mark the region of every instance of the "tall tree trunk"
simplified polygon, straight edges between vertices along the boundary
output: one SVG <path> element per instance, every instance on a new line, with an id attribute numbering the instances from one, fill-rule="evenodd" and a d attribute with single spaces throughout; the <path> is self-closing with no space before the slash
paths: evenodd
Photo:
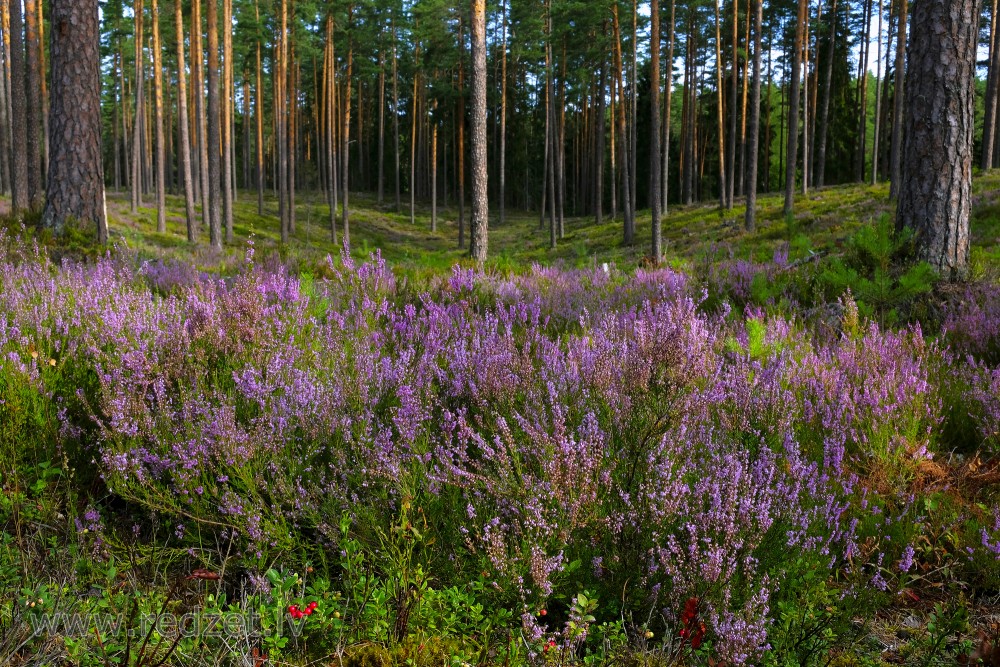
<path id="1" fill-rule="evenodd" d="M 754 0 L 753 17 L 753 79 L 750 106 L 750 114 L 747 145 L 746 202 L 745 229 L 750 232 L 755 231 L 756 221 L 758 168 L 761 101 L 761 42 L 763 7 L 763 0 Z"/>
<path id="2" fill-rule="evenodd" d="M 158 4 L 158 0 L 152 0 L 151 8 L 152 28 L 152 53 L 154 111 L 156 139 L 155 152 L 155 168 L 157 211 L 157 232 L 166 233 L 166 217 L 165 206 L 166 184 L 166 164 L 164 123 L 163 112 L 163 88 Z"/>
<path id="3" fill-rule="evenodd" d="M 863 36 L 859 61 L 858 86 L 858 125 L 857 138 L 858 146 L 855 156 L 855 179 L 858 183 L 865 181 L 865 173 L 867 133 L 867 96 L 868 68 L 870 48 L 870 34 L 872 7 L 873 0 L 864 0 L 864 9 Z"/>
<path id="4" fill-rule="evenodd" d="M 12 168 L 11 164 L 12 130 L 13 121 L 12 117 L 10 87 L 10 45 L 9 0 L 0 0 L 0 171 L 3 180 L 2 187 L 4 192 L 11 192 L 12 184 Z"/>
<path id="5" fill-rule="evenodd" d="M 38 0 L 37 8 L 38 18 L 40 77 L 41 109 L 42 137 L 42 154 L 41 171 L 42 187 L 44 191 L 48 172 L 49 154 L 49 121 L 50 103 L 46 72 L 45 31 L 45 23 L 43 14 L 44 6 L 43 0 Z"/>
<path id="6" fill-rule="evenodd" d="M 42 151 L 43 147 L 42 132 L 43 128 L 42 117 L 41 82 L 43 77 L 41 69 L 41 48 L 39 28 L 39 5 L 42 0 L 25 0 L 24 4 L 26 24 L 26 54 L 27 76 L 26 86 L 27 96 L 27 141 L 25 148 L 27 155 L 27 175 L 29 203 L 32 210 L 40 211 L 44 202 L 45 188 L 42 179 Z"/>
<path id="7" fill-rule="evenodd" d="M 182 10 L 182 4 L 179 0 L 175 0 L 174 5 L 178 74 L 178 127 L 180 135 L 179 145 L 180 153 L 180 168 L 185 200 L 186 225 L 188 241 L 192 243 L 196 242 L 197 224 L 195 216 L 195 211 L 189 135 L 189 122 L 187 104 L 187 91 L 184 49 L 184 30 Z"/>
<path id="8" fill-rule="evenodd" d="M 720 0 L 715 0 L 715 36 L 717 111 L 717 125 L 719 172 L 719 193 L 720 209 L 728 211 L 732 206 L 727 197 L 727 174 L 725 152 L 725 145 L 726 141 L 724 115 L 724 69 L 722 57 L 721 25 L 720 12 Z"/>
<path id="9" fill-rule="evenodd" d="M 502 36 L 501 41 L 501 93 L 499 160 L 499 224 L 504 225 L 505 221 L 506 199 L 506 151 L 507 129 L 507 35 L 507 0 L 502 0 L 501 11 Z"/>
<path id="10" fill-rule="evenodd" d="M 409 183 L 410 205 L 410 221 L 411 225 L 415 224 L 416 195 L 417 133 L 418 120 L 419 116 L 418 101 L 418 95 L 419 72 L 415 72 L 413 82 L 413 91 L 411 105 L 411 122 L 410 161 L 410 176 Z M 415 48 L 415 62 L 419 62 L 419 44 Z M 459 232 L 460 241 L 462 238 L 462 230 L 460 227 Z"/>
<path id="11" fill-rule="evenodd" d="M 607 85 L 606 78 L 606 61 L 600 64 L 600 81 L 598 86 L 596 124 L 596 149 L 594 158 L 595 176 L 594 208 L 595 212 L 595 223 L 599 225 L 603 224 L 604 178 L 606 139 L 606 89 Z M 614 88 L 614 79 L 612 79 L 612 91 Z"/>
<path id="12" fill-rule="evenodd" d="M 881 87 L 882 72 L 881 63 L 882 49 L 883 9 L 882 0 L 877 0 L 878 22 L 877 48 L 876 59 L 876 102 L 874 135 L 873 140 L 872 155 L 871 182 L 873 186 L 877 183 L 878 171 L 879 139 L 882 104 Z"/>
<path id="13" fill-rule="evenodd" d="M 619 103 L 618 128 L 620 141 L 622 181 L 622 199 L 624 219 L 624 245 L 632 245 L 635 233 L 633 203 L 631 198 L 630 177 L 630 168 L 628 152 L 628 136 L 625 105 Z M 617 82 L 620 99 L 625 100 L 626 92 L 622 76 L 622 60 L 621 37 L 618 15 L 617 6 L 613 6 L 615 78 Z"/>
<path id="14" fill-rule="evenodd" d="M 973 134 L 974 128 L 974 91 L 978 29 L 977 0 L 926 0 L 914 4 L 906 86 L 913 99 L 922 101 L 920 105 L 910 105 L 905 115 L 904 160 L 897 215 L 899 224 L 915 231 L 921 256 L 946 279 L 960 279 L 967 275 L 969 262 Z"/>
<path id="15" fill-rule="evenodd" d="M 385 70 L 384 53 L 380 49 L 379 60 L 379 90 L 378 137 L 377 178 L 377 202 L 379 207 L 384 206 L 385 174 L 384 166 L 385 136 L 386 76 Z M 380 27 L 380 38 L 383 29 Z"/>
<path id="16" fill-rule="evenodd" d="M 222 120 L 222 201 L 226 243 L 232 243 L 233 237 L 234 170 L 233 165 L 233 131 L 234 113 L 233 109 L 234 85 L 232 35 L 233 31 L 232 18 L 232 0 L 222 0 L 223 8 L 223 94 L 221 99 L 223 107 Z"/>
<path id="17" fill-rule="evenodd" d="M 256 48 L 255 103 L 256 137 L 255 147 L 256 151 L 256 173 L 258 205 L 258 215 L 263 215 L 264 211 L 264 141 L 263 124 L 264 120 L 263 103 L 262 48 L 260 37 L 258 36 Z M 259 10 L 259 3 L 255 0 L 255 16 L 258 26 L 260 21 Z"/>
<path id="18" fill-rule="evenodd" d="M 792 215 L 794 200 L 794 192 L 798 146 L 797 141 L 798 135 L 802 49 L 805 25 L 805 16 L 807 8 L 807 0 L 799 0 L 798 13 L 793 51 L 793 63 L 791 73 L 789 100 L 788 129 L 788 138 L 785 168 L 785 188 L 784 215 Z"/>
<path id="19" fill-rule="evenodd" d="M 205 99 L 204 58 L 202 47 L 203 26 L 201 16 L 201 0 L 192 0 L 191 29 L 191 37 L 190 42 L 193 96 L 195 117 L 195 128 L 198 169 L 200 177 L 200 189 L 202 208 L 202 228 L 211 228 L 211 213 L 209 176 L 207 122 Z"/>
<path id="20" fill-rule="evenodd" d="M 395 201 L 397 214 L 401 213 L 401 185 L 400 162 L 400 141 L 399 118 L 398 73 L 398 39 L 394 16 L 392 25 L 393 37 L 393 129 L 394 151 L 395 189 Z"/>
<path id="21" fill-rule="evenodd" d="M 135 110 L 133 123 L 132 158 L 131 210 L 134 214 L 142 204 L 143 180 L 142 176 L 145 106 L 144 102 L 145 80 L 144 54 L 143 47 L 143 0 L 137 0 L 134 5 L 135 31 L 134 43 L 135 53 L 135 76 L 134 80 L 135 94 Z"/>
<path id="22" fill-rule="evenodd" d="M 329 214 L 329 224 L 332 242 L 337 244 L 337 175 L 335 151 L 335 142 L 337 118 L 335 113 L 336 83 L 335 73 L 336 67 L 333 44 L 333 15 L 328 15 L 326 23 L 326 40 L 324 52 L 324 85 L 323 89 L 325 94 L 324 105 L 325 112 L 324 121 L 325 152 L 327 165 L 326 174 L 326 187 L 328 192 Z"/>
<path id="23" fill-rule="evenodd" d="M 807 5 L 804 17 L 804 27 L 802 44 L 803 56 L 801 105 L 803 126 L 801 147 L 803 172 L 802 183 L 802 195 L 808 194 L 808 190 L 810 178 L 809 157 L 809 134 L 810 130 L 809 99 L 809 13 L 808 0 L 805 0 Z"/>
<path id="24" fill-rule="evenodd" d="M 895 70 L 894 95 L 893 129 L 891 141 L 890 172 L 890 198 L 897 198 L 902 177 L 903 127 L 905 91 L 905 65 L 907 36 L 907 10 L 908 0 L 898 0 L 899 8 L 899 16 L 897 20 L 897 34 Z"/>
<path id="25" fill-rule="evenodd" d="M 51 62 L 53 86 L 51 102 L 50 140 L 51 158 L 45 210 L 42 219 L 44 225 L 59 232 L 70 218 L 94 224 L 99 243 L 107 243 L 108 234 L 105 205 L 101 131 L 100 48 L 100 26 L 97 0 L 51 0 Z"/>
<path id="26" fill-rule="evenodd" d="M 279 39 L 276 50 L 276 61 L 274 69 L 275 126 L 275 148 L 278 170 L 276 186 L 278 190 L 280 230 L 282 244 L 288 243 L 290 227 L 289 218 L 288 183 L 289 168 L 288 143 L 289 126 L 287 94 L 287 77 L 289 48 L 288 13 L 288 0 L 281 0 L 280 12 L 281 16 Z"/>
<path id="27" fill-rule="evenodd" d="M 738 75 L 739 67 L 738 29 L 739 23 L 738 0 L 732 0 L 732 33 L 731 37 L 732 57 L 729 103 L 729 120 L 728 143 L 726 151 L 726 199 L 728 208 L 732 209 L 734 203 L 736 174 L 735 167 L 737 124 Z"/>
<path id="28" fill-rule="evenodd" d="M 344 86 L 343 131 L 342 141 L 343 145 L 343 150 L 340 167 L 342 171 L 342 222 L 343 242 L 345 247 L 350 247 L 349 177 L 350 129 L 351 118 L 353 53 L 353 44 L 350 37 L 352 26 L 351 19 L 353 11 L 353 5 L 348 7 L 347 18 L 348 51 L 347 55 Z"/>
<path id="29" fill-rule="evenodd" d="M 16 214 L 28 210 L 30 206 L 29 188 L 27 179 L 28 169 L 27 153 L 21 148 L 27 145 L 28 126 L 27 119 L 28 115 L 26 87 L 26 71 L 22 14 L 21 3 L 17 0 L 9 3 L 11 83 L 12 131 L 11 158 L 12 174 L 12 212 Z"/>
<path id="30" fill-rule="evenodd" d="M 456 116 L 457 134 L 456 144 L 457 148 L 457 167 L 456 172 L 458 183 L 458 244 L 460 249 L 465 249 L 465 111 L 464 39 L 462 19 L 459 15 L 458 24 L 459 62 L 458 69 L 458 92 Z"/>
<path id="31" fill-rule="evenodd" d="M 990 33 L 991 37 L 990 63 L 988 77 L 988 82 L 985 99 L 984 128 L 983 132 L 981 169 L 985 171 L 993 168 L 993 158 L 997 117 L 998 90 L 1000 92 L 1000 49 L 998 43 L 998 4 L 997 0 L 992 0 L 991 23 Z"/>
<path id="32" fill-rule="evenodd" d="M 222 187 L 220 165 L 221 128 L 219 51 L 218 36 L 219 32 L 217 0 L 208 0 L 206 16 L 207 20 L 207 39 L 208 57 L 207 78 L 208 88 L 207 111 L 208 130 L 207 134 L 209 189 L 209 232 L 211 247 L 218 249 L 222 249 L 221 218 L 220 204 Z"/>
<path id="33" fill-rule="evenodd" d="M 438 176 L 437 172 L 438 164 L 438 124 L 433 117 L 436 109 L 436 100 L 432 103 L 429 115 L 432 126 L 431 153 L 431 232 L 437 232 L 437 208 L 438 186 L 437 182 Z"/>
<path id="34" fill-rule="evenodd" d="M 826 155 L 827 151 L 829 128 L 829 110 L 832 91 L 833 74 L 837 29 L 837 0 L 830 0 L 831 8 L 829 13 L 831 26 L 830 30 L 828 55 L 824 62 L 824 78 L 823 91 L 820 104 L 818 124 L 818 146 L 815 164 L 815 176 L 814 181 L 817 187 L 824 187 L 825 181 Z"/>
<path id="35" fill-rule="evenodd" d="M 650 183 L 652 190 L 650 196 L 652 231 L 651 255 L 654 263 L 658 264 L 662 256 L 661 219 L 661 195 L 660 191 L 661 179 L 660 132 L 660 82 L 661 78 L 660 67 L 660 15 L 659 0 L 651 0 L 651 24 L 650 43 L 651 65 L 650 83 L 651 87 L 650 104 Z"/>
<path id="36" fill-rule="evenodd" d="M 668 51 L 667 56 L 665 82 L 666 94 L 664 120 L 664 141 L 662 153 L 662 188 L 661 192 L 662 210 L 663 215 L 667 214 L 669 207 L 669 172 L 671 141 L 672 111 L 673 71 L 675 36 L 675 0 L 671 0 L 671 10 L 669 26 Z"/>

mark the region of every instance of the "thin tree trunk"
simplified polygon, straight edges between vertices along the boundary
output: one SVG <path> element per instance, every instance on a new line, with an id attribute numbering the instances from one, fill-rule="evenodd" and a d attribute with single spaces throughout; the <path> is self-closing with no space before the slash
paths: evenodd
<path id="1" fill-rule="evenodd" d="M 864 23 L 861 55 L 859 59 L 858 108 L 858 148 L 855 155 L 855 181 L 860 182 L 865 181 L 865 173 L 867 134 L 867 94 L 868 68 L 870 49 L 870 35 L 872 4 L 873 0 L 864 0 Z"/>
<path id="2" fill-rule="evenodd" d="M 258 208 L 258 215 L 263 215 L 264 211 L 264 145 L 263 123 L 264 119 L 263 102 L 262 50 L 262 45 L 258 36 L 256 47 L 256 81 L 255 86 L 256 146 L 256 165 Z M 259 3 L 255 0 L 255 16 L 259 25 Z"/>
<path id="3" fill-rule="evenodd" d="M 232 0 L 222 0 L 223 8 L 223 89 L 222 102 L 223 108 L 222 121 L 222 195 L 222 199 L 226 243 L 233 243 L 234 170 L 233 165 L 233 128 L 234 116 L 233 105 L 234 85 L 232 35 L 233 31 L 232 18 Z"/>
<path id="4" fill-rule="evenodd" d="M 417 127 L 419 114 L 418 103 L 418 95 L 419 72 L 414 73 L 412 100 L 411 105 L 411 122 L 410 161 L 410 178 L 409 183 L 410 205 L 410 219 L 411 225 L 415 224 L 416 190 L 417 137 Z M 419 45 L 415 45 L 415 62 L 419 62 Z M 459 231 L 460 241 L 462 238 L 462 230 L 460 227 Z"/>
<path id="5" fill-rule="evenodd" d="M 803 56 L 801 104 L 803 126 L 801 147 L 803 172 L 802 183 L 802 195 L 807 195 L 810 181 L 809 140 L 810 126 L 809 99 L 809 13 L 808 0 L 806 0 L 806 10 L 804 16 L 804 27 L 802 44 Z"/>
<path id="6" fill-rule="evenodd" d="M 202 44 L 201 0 L 192 0 L 191 29 L 190 47 L 191 51 L 192 84 L 194 101 L 197 160 L 199 164 L 201 202 L 202 202 L 202 227 L 210 229 L 211 223 L 210 187 L 209 182 L 207 119 L 205 105 L 205 86 Z"/>
<path id="7" fill-rule="evenodd" d="M 985 101 L 984 125 L 982 147 L 982 156 L 980 166 L 983 171 L 993 168 L 993 158 L 995 138 L 995 133 L 997 125 L 997 113 L 998 91 L 1000 91 L 1000 49 L 998 43 L 998 0 L 992 0 L 990 37 L 991 41 L 989 73 Z"/>
<path id="8" fill-rule="evenodd" d="M 908 0 L 898 0 L 900 13 L 897 22 L 897 46 L 895 66 L 894 105 L 894 117 L 891 143 L 890 186 L 890 198 L 895 199 L 899 193 L 899 187 L 902 175 L 902 153 L 905 88 L 906 77 L 905 72 L 907 16 L 907 8 Z"/>
<path id="9" fill-rule="evenodd" d="M 632 206 L 630 183 L 630 166 L 627 148 L 628 140 L 625 105 L 619 103 L 618 128 L 620 141 L 622 181 L 623 181 L 622 196 L 624 219 L 624 245 L 631 245 L 634 241 L 634 214 Z M 625 88 L 622 78 L 622 67 L 621 36 L 618 15 L 617 6 L 613 6 L 613 12 L 615 76 L 617 83 L 620 98 L 624 100 L 626 95 Z"/>
<path id="10" fill-rule="evenodd" d="M 431 151 L 431 232 L 437 232 L 437 201 L 438 189 L 437 182 L 438 176 L 437 172 L 438 164 L 438 124 L 433 118 L 436 107 L 436 100 L 432 105 L 430 113 L 432 126 Z"/>
<path id="11" fill-rule="evenodd" d="M 878 0 L 877 4 L 878 18 L 877 52 L 876 55 L 876 99 L 875 122 L 872 152 L 871 182 L 873 186 L 877 183 L 878 175 L 878 163 L 880 127 L 882 104 L 881 86 L 882 74 L 881 60 L 882 52 L 882 34 L 883 22 L 882 18 L 883 10 L 882 0 Z"/>
<path id="12" fill-rule="evenodd" d="M 207 109 L 208 131 L 207 136 L 209 184 L 209 229 L 210 243 L 213 248 L 222 249 L 220 198 L 222 189 L 220 165 L 221 128 L 219 51 L 218 36 L 218 15 L 217 0 L 208 0 L 206 16 L 208 34 L 207 38 L 208 58 L 207 76 L 208 90 Z"/>
<path id="13" fill-rule="evenodd" d="M 27 153 L 19 147 L 26 146 L 28 129 L 27 118 L 26 72 L 22 15 L 21 3 L 17 0 L 9 3 L 11 82 L 12 132 L 11 154 L 12 176 L 12 213 L 17 214 L 29 209 L 30 201 L 27 176 L 28 170 Z"/>
<path id="14" fill-rule="evenodd" d="M 659 0 L 651 0 L 651 24 L 650 43 L 651 65 L 650 82 L 651 86 L 650 105 L 651 118 L 650 123 L 650 182 L 652 189 L 650 196 L 652 232 L 651 255 L 654 263 L 658 264 L 662 256 L 661 219 L 661 195 L 660 191 L 661 179 L 660 130 L 660 82 L 661 78 L 660 67 L 660 15 Z"/>
<path id="15" fill-rule="evenodd" d="M 753 12 L 753 80 L 750 107 L 749 132 L 747 142 L 746 206 L 745 221 L 745 229 L 749 232 L 754 231 L 756 226 L 756 212 L 759 148 L 760 113 L 761 109 L 761 42 L 763 7 L 763 0 L 755 0 Z"/>
<path id="16" fill-rule="evenodd" d="M 831 27 L 829 39 L 830 43 L 825 65 L 823 92 L 820 104 L 818 130 L 819 137 L 815 168 L 815 176 L 814 181 L 817 187 L 824 187 L 825 181 L 826 155 L 827 151 L 829 128 L 829 110 L 832 91 L 833 69 L 835 54 L 837 27 L 837 0 L 830 0 L 831 5 L 830 16 Z"/>
<path id="17" fill-rule="evenodd" d="M 786 216 L 791 215 L 793 210 L 797 155 L 798 151 L 797 141 L 798 137 L 798 131 L 801 73 L 801 58 L 805 24 L 805 17 L 807 6 L 806 0 L 799 0 L 799 4 L 795 35 L 795 44 L 793 48 L 793 61 L 790 86 L 788 124 L 788 138 L 785 171 L 785 191 L 784 212 Z"/>
<path id="18" fill-rule="evenodd" d="M 732 0 L 732 33 L 731 37 L 732 53 L 732 61 L 729 104 L 729 126 L 728 143 L 726 151 L 726 186 L 727 190 L 726 197 L 727 207 L 731 210 L 734 204 L 736 174 L 735 167 L 737 127 L 738 69 L 738 29 L 739 23 L 738 0 Z"/>
<path id="19" fill-rule="evenodd" d="M 159 21 L 158 0 L 152 0 L 151 9 L 153 46 L 152 51 L 154 116 L 156 138 L 155 153 L 155 165 L 157 216 L 157 232 L 166 233 L 166 216 L 165 205 L 166 185 L 165 140 L 163 110 L 163 88 Z"/>
<path id="20" fill-rule="evenodd" d="M 505 221 L 506 199 L 506 151 L 507 129 L 507 6 L 507 0 L 502 0 L 501 9 L 502 36 L 501 41 L 501 100 L 500 123 L 499 162 L 499 224 L 504 225 Z"/>
<path id="21" fill-rule="evenodd" d="M 180 135 L 179 143 L 180 155 L 180 168 L 185 200 L 187 238 L 190 243 L 196 242 L 197 226 L 195 211 L 189 135 L 189 122 L 187 104 L 187 90 L 184 49 L 184 30 L 182 10 L 182 3 L 175 0 L 175 24 L 178 72 L 178 127 Z"/>
<path id="22" fill-rule="evenodd" d="M 39 27 L 39 5 L 42 0 L 24 0 L 26 30 L 26 54 L 27 76 L 26 86 L 27 96 L 27 142 L 24 149 L 27 153 L 27 177 L 29 201 L 30 208 L 34 211 L 40 211 L 44 203 L 45 188 L 42 178 L 42 152 L 43 148 L 42 133 L 42 117 L 41 82 L 42 76 L 40 56 L 41 50 Z"/>
<path id="23" fill-rule="evenodd" d="M 727 211 L 732 207 L 727 197 L 727 167 L 725 145 L 726 141 L 724 115 L 724 94 L 721 30 L 720 7 L 720 0 L 715 0 L 715 36 L 717 111 L 717 123 L 719 170 L 719 193 L 720 209 Z"/>
<path id="24" fill-rule="evenodd" d="M 459 15 L 458 25 L 459 60 L 458 81 L 458 93 L 456 117 L 457 131 L 457 144 L 458 214 L 458 244 L 460 249 L 465 249 L 465 105 L 464 42 L 462 19 Z"/>
<path id="25" fill-rule="evenodd" d="M 380 49 L 379 60 L 379 105 L 378 124 L 379 128 L 378 132 L 377 185 L 377 201 L 379 208 L 384 205 L 385 178 L 384 167 L 385 137 L 385 113 L 386 99 L 385 65 L 383 52 Z"/>
<path id="26" fill-rule="evenodd" d="M 134 214 L 142 204 L 143 182 L 143 158 L 145 103 L 144 97 L 145 87 L 145 74 L 143 44 L 143 0 L 138 0 L 135 4 L 135 76 L 134 83 L 136 100 L 133 124 L 131 209 Z"/>
<path id="27" fill-rule="evenodd" d="M 671 10 L 669 26 L 668 52 L 666 66 L 666 77 L 665 81 L 666 95 L 664 121 L 664 142 L 662 154 L 662 189 L 661 193 L 662 209 L 662 214 L 666 215 L 669 209 L 669 172 L 671 141 L 672 113 L 673 67 L 675 36 L 675 0 L 671 0 Z"/>

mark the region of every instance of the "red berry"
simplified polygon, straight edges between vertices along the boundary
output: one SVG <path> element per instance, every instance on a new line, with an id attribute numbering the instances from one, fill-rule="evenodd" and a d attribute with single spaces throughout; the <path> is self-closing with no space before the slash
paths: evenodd
<path id="1" fill-rule="evenodd" d="M 547 614 L 546 608 L 545 610 L 544 608 L 539 611 L 539 615 L 542 616 L 546 616 Z"/>

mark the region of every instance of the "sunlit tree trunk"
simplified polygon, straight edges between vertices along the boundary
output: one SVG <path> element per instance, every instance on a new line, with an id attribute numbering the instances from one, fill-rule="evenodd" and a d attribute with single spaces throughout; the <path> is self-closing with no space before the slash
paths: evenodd
<path id="1" fill-rule="evenodd" d="M 135 94 L 135 109 L 133 125 L 132 156 L 131 209 L 134 214 L 142 204 L 143 180 L 142 176 L 143 158 L 145 106 L 144 94 L 145 88 L 145 76 L 143 42 L 143 0 L 137 0 L 134 7 L 135 19 L 135 76 L 134 80 Z"/>
<path id="2" fill-rule="evenodd" d="M 186 226 L 188 241 L 192 243 L 196 242 L 197 224 L 195 216 L 195 210 L 190 150 L 189 123 L 187 104 L 187 91 L 184 48 L 184 29 L 182 11 L 182 3 L 175 0 L 174 9 L 178 71 L 178 127 L 180 135 L 179 145 L 180 155 L 180 169 L 185 201 Z"/>
<path id="3" fill-rule="evenodd" d="M 165 206 L 166 184 L 166 163 L 163 109 L 163 87 L 159 23 L 158 0 L 152 0 L 151 6 L 152 34 L 153 100 L 154 104 L 155 144 L 155 169 L 157 212 L 157 232 L 166 233 L 166 215 Z"/>
<path id="4" fill-rule="evenodd" d="M 27 178 L 30 209 L 36 211 L 40 210 L 44 202 L 45 188 L 42 178 L 42 151 L 43 147 L 42 132 L 43 128 L 42 117 L 41 82 L 42 77 L 41 48 L 39 26 L 39 5 L 42 0 L 24 0 L 26 32 L 26 54 L 27 76 L 26 86 L 27 98 L 27 142 L 24 149 L 27 153 Z"/>
<path id="5" fill-rule="evenodd" d="M 208 56 L 207 71 L 208 94 L 207 105 L 208 130 L 207 134 L 209 191 L 209 232 L 211 247 L 218 249 L 222 247 L 221 213 L 220 206 L 222 184 L 221 179 L 220 149 L 221 145 L 220 72 L 218 34 L 218 13 L 217 0 L 208 0 L 206 13 L 208 34 L 207 39 Z"/>

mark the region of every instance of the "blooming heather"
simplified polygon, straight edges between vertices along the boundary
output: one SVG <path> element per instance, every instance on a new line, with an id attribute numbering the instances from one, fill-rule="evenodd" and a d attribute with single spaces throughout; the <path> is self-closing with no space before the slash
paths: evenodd
<path id="1" fill-rule="evenodd" d="M 249 261 L 236 275 L 224 279 L 179 265 L 135 264 L 111 255 L 91 264 L 53 264 L 29 249 L 0 253 L 0 377 L 57 405 L 62 450 L 132 508 L 167 518 L 179 543 L 214 530 L 236 540 L 252 563 L 300 538 L 332 549 L 343 515 L 368 530 L 389 527 L 404 512 L 419 507 L 444 556 L 426 555 L 444 572 L 487 571 L 505 600 L 519 606 L 526 637 L 540 639 L 545 631 L 533 613 L 552 597 L 572 598 L 575 578 L 589 578 L 592 588 L 678 623 L 686 601 L 697 598 L 713 650 L 728 664 L 753 663 L 767 646 L 773 599 L 795 559 L 805 557 L 870 581 L 883 561 L 910 570 L 914 553 L 878 535 L 902 515 L 886 502 L 885 523 L 873 522 L 867 498 L 878 484 L 902 493 L 920 463 L 934 456 L 942 408 L 929 368 L 954 361 L 916 327 L 894 332 L 870 325 L 837 336 L 817 335 L 792 317 L 703 308 L 704 294 L 686 276 L 670 271 L 578 271 L 535 267 L 524 275 L 508 276 L 457 269 L 449 277 L 417 286 L 400 282 L 377 254 L 367 263 L 333 262 L 322 281 Z M 731 279 L 745 292 L 756 267 L 733 265 Z M 947 331 L 959 341 L 972 315 L 960 310 Z M 983 373 L 981 393 L 996 395 L 996 372 Z M 982 547 L 996 553 L 998 528 L 982 533 Z M 984 429 L 996 429 L 996 402 L 989 404 Z M 80 526 L 102 522 L 95 510 Z M 969 340 L 970 353 L 989 344 Z"/>

